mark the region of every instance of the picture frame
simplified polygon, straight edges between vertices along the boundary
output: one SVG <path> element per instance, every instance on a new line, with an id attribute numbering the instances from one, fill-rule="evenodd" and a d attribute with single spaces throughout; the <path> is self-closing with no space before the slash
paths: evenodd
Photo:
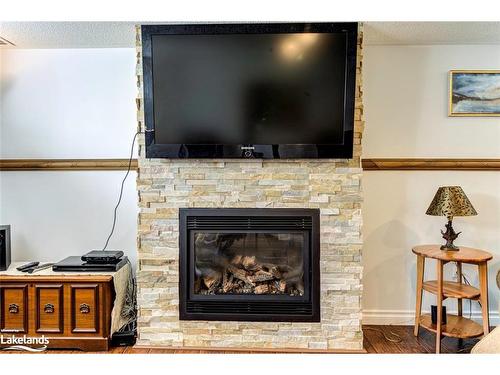
<path id="1" fill-rule="evenodd" d="M 448 115 L 451 117 L 491 117 L 500 116 L 500 70 L 451 70 L 449 73 L 449 111 Z"/>

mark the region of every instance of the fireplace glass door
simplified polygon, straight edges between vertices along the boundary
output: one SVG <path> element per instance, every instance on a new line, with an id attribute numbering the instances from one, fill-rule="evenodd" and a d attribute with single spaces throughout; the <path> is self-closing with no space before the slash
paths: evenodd
<path id="1" fill-rule="evenodd" d="M 302 209 L 268 208 L 264 209 L 244 208 L 181 208 L 179 219 L 179 318 L 183 320 L 281 321 L 320 321 L 319 219 L 319 209 Z"/>
<path id="2" fill-rule="evenodd" d="M 261 230 L 257 231 L 193 231 L 191 243 L 193 247 L 194 261 L 193 295 L 284 295 L 294 297 L 303 297 L 306 292 L 305 287 L 308 275 L 303 271 L 309 267 L 304 263 L 308 259 L 303 255 L 309 248 L 308 242 L 309 236 L 308 232 L 302 231 L 285 231 L 281 232 Z"/>

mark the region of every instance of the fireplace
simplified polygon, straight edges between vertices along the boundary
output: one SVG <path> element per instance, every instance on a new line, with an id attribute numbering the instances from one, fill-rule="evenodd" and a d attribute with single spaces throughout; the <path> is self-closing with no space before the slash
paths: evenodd
<path id="1" fill-rule="evenodd" d="M 320 322 L 319 213 L 318 209 L 241 209 L 225 208 L 215 209 L 195 208 L 191 209 L 180 209 L 179 234 L 180 250 L 179 311 L 181 320 L 280 321 L 303 321 Z"/>

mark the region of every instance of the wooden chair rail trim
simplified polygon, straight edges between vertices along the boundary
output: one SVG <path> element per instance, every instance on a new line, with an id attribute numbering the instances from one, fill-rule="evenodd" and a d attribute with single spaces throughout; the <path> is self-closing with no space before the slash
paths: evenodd
<path id="1" fill-rule="evenodd" d="M 361 161 L 363 170 L 368 171 L 415 170 L 413 171 L 448 170 L 477 171 L 500 171 L 500 159 L 457 159 L 435 158 L 366 158 Z M 0 159 L 0 171 L 96 171 L 127 170 L 129 161 L 126 159 Z M 132 170 L 136 170 L 138 166 L 138 159 L 133 159 L 131 165 Z"/>
<path id="2" fill-rule="evenodd" d="M 366 171 L 380 171 L 384 170 L 388 171 L 393 170 L 452 170 L 475 171 L 500 171 L 500 159 L 464 159 L 430 158 L 367 158 L 362 160 L 362 168 Z"/>
<path id="3" fill-rule="evenodd" d="M 129 159 L 0 159 L 0 171 L 84 171 L 93 171 L 126 170 L 128 169 Z M 136 171 L 137 168 L 137 159 L 133 159 L 131 163 L 131 168 Z"/>

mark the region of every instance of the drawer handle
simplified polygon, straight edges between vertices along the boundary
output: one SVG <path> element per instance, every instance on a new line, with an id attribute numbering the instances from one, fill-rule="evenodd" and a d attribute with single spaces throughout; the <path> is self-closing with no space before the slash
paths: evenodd
<path id="1" fill-rule="evenodd" d="M 80 311 L 82 314 L 86 314 L 90 313 L 90 306 L 88 304 L 84 303 L 83 302 L 80 306 Z"/>
<path id="2" fill-rule="evenodd" d="M 54 305 L 49 303 L 47 303 L 44 307 L 44 312 L 49 314 L 54 313 L 55 309 L 54 310 Z"/>
<path id="3" fill-rule="evenodd" d="M 19 312 L 19 305 L 13 303 L 9 305 L 9 313 L 14 314 L 20 313 Z"/>

